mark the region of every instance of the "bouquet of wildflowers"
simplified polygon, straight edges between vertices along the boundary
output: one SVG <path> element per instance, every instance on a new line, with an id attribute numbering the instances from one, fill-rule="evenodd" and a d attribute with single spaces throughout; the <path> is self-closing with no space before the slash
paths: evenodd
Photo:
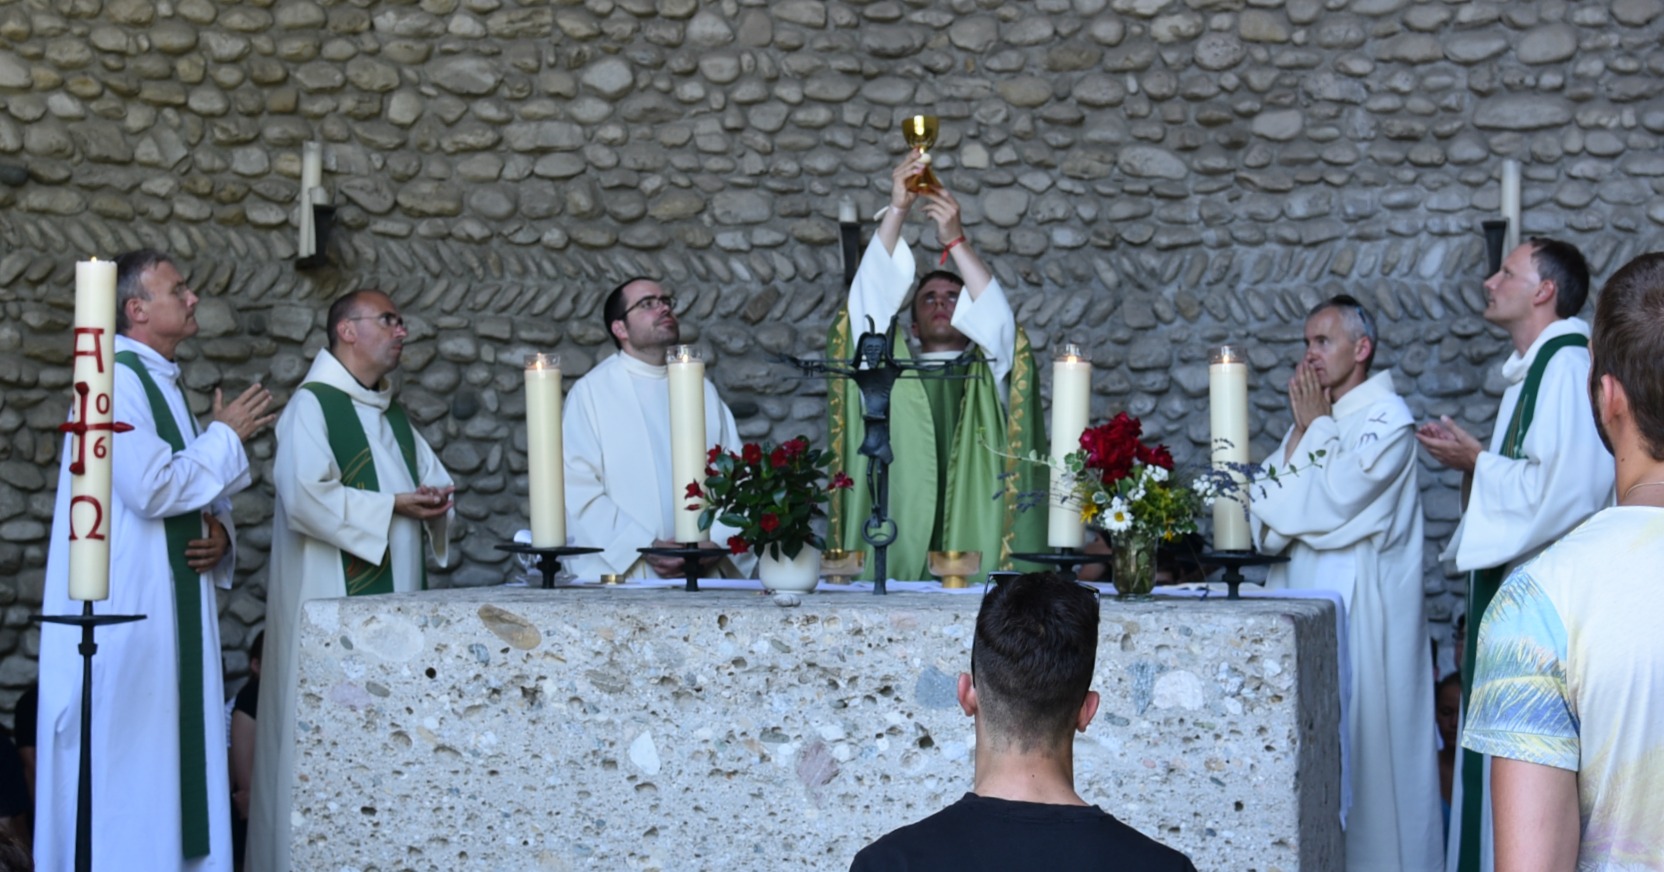
<path id="1" fill-rule="evenodd" d="M 853 481 L 841 471 L 829 476 L 826 468 L 834 455 L 811 447 L 806 437 L 799 436 L 777 446 L 747 443 L 737 454 L 717 446 L 709 451 L 704 485 L 689 483 L 687 497 L 705 499 L 699 520 L 700 529 L 708 530 L 716 520 L 739 531 L 725 543 L 734 555 L 750 550 L 760 556 L 767 550 L 775 559 L 795 559 L 806 544 L 824 550 L 825 542 L 813 529 L 813 519 L 826 516 L 822 507 L 833 490 L 852 486 Z"/>
<path id="2" fill-rule="evenodd" d="M 1187 488 L 1173 481 L 1174 459 L 1165 445 L 1149 446 L 1140 439 L 1142 428 L 1140 420 L 1121 411 L 1111 422 L 1087 429 L 1080 437 L 1081 448 L 1065 456 L 1064 462 L 1073 485 L 1070 497 L 1079 504 L 1082 521 L 1117 536 L 1128 532 L 1166 542 L 1197 531 L 1197 514 L 1211 505 L 1222 489 L 1216 476 L 1206 474 L 1196 477 Z"/>

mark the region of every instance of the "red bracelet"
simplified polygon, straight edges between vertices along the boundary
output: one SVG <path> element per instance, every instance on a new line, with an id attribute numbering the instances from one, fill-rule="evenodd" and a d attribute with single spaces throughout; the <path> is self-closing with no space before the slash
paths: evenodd
<path id="1" fill-rule="evenodd" d="M 939 262 L 939 266 L 945 265 L 949 258 L 949 254 L 954 247 L 965 242 L 965 236 L 961 235 L 946 244 L 942 252 Z"/>

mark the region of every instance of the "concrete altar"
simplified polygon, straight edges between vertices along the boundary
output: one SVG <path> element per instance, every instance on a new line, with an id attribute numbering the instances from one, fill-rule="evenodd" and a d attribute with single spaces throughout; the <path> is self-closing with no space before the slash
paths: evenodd
<path id="1" fill-rule="evenodd" d="M 856 850 L 895 826 L 921 818 L 959 797 L 971 785 L 973 729 L 954 701 L 955 676 L 967 667 L 978 597 L 906 593 L 881 598 L 823 590 L 782 608 L 766 595 L 734 591 L 466 589 L 313 602 L 305 607 L 300 671 L 293 843 L 296 870 L 845 869 Z M 1098 716 L 1076 743 L 1078 792 L 1134 827 L 1189 854 L 1200 870 L 1328 870 L 1342 867 L 1335 616 L 1332 604 L 1318 600 L 1118 602 L 1106 597 L 1094 688 L 1104 696 Z"/>

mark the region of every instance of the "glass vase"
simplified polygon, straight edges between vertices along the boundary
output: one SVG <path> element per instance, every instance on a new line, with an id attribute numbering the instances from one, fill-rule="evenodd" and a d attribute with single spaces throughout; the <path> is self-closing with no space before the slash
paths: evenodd
<path id="1" fill-rule="evenodd" d="M 1130 532 L 1112 535 L 1113 553 L 1111 559 L 1112 579 L 1120 600 L 1141 600 L 1151 598 L 1155 580 L 1157 540 L 1154 536 Z"/>

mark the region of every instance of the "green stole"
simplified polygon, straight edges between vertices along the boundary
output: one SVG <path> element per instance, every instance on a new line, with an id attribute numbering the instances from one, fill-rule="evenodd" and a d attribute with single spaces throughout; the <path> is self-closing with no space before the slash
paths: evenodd
<path id="1" fill-rule="evenodd" d="M 897 539 L 889 548 L 888 575 L 898 579 L 927 579 L 927 552 L 934 549 L 982 551 L 982 571 L 1011 568 L 1010 554 L 1044 550 L 1045 513 L 1020 510 L 1025 495 L 1044 491 L 1048 481 L 1044 468 L 1020 459 L 1045 445 L 1034 360 L 1026 333 L 1017 329 L 1008 411 L 1000 407 L 999 388 L 987 367 L 977 363 L 970 379 L 949 379 L 909 376 L 897 380 L 890 399 L 891 442 L 897 459 L 891 466 L 890 515 L 897 523 Z M 830 538 L 834 547 L 867 552 L 863 577 L 871 577 L 874 567 L 872 551 L 861 534 L 872 507 L 866 484 L 866 460 L 857 451 L 865 437 L 860 391 L 851 380 L 843 379 L 829 389 L 829 437 L 845 471 L 857 484 L 832 496 Z M 841 307 L 828 333 L 827 355 L 833 359 L 849 360 L 854 344 L 846 308 Z M 904 338 L 896 336 L 892 353 L 898 361 L 913 358 Z"/>
<path id="2" fill-rule="evenodd" d="M 1534 416 L 1536 396 L 1549 360 L 1561 349 L 1572 347 L 1588 348 L 1588 338 L 1580 334 L 1567 334 L 1545 342 L 1534 358 L 1525 378 L 1500 448 L 1503 458 L 1518 459 L 1522 458 L 1523 444 Z M 1477 872 L 1480 868 L 1480 840 L 1483 797 L 1487 789 L 1483 775 L 1483 755 L 1465 751 L 1462 755 L 1462 797 L 1460 847 L 1457 872 Z M 1505 567 L 1498 566 L 1469 572 L 1467 624 L 1469 636 L 1460 666 L 1462 674 L 1462 713 L 1465 721 L 1476 665 L 1476 655 L 1479 629 L 1486 610 L 1506 577 Z"/>
<path id="3" fill-rule="evenodd" d="M 185 553 L 191 541 L 203 538 L 202 512 L 194 510 L 164 518 L 168 558 L 173 582 L 179 698 L 178 712 L 180 769 L 181 832 L 183 856 L 188 859 L 209 855 L 210 842 L 204 713 L 202 599 L 199 573 L 190 566 Z M 171 409 L 139 355 L 131 350 L 116 353 L 115 361 L 133 370 L 141 382 L 155 421 L 157 435 L 177 453 L 187 447 Z M 198 434 L 196 420 L 191 419 L 193 437 Z"/>
<path id="4" fill-rule="evenodd" d="M 351 397 L 339 388 L 320 382 L 307 382 L 300 387 L 314 394 L 322 410 L 330 446 L 345 486 L 362 490 L 379 491 L 379 483 L 369 442 Z M 390 546 L 378 564 L 370 564 L 345 550 L 341 550 L 346 592 L 350 596 L 390 593 L 395 591 Z M 396 401 L 391 401 L 385 414 L 413 482 L 420 483 L 416 457 L 414 435 L 406 413 Z M 419 559 L 420 587 L 426 589 L 425 560 Z M 423 524 L 424 543 L 427 530 Z"/>

